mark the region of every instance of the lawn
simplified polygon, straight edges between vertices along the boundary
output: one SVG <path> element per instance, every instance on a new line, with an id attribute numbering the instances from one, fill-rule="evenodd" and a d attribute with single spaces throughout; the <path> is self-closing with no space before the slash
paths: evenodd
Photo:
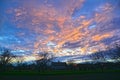
<path id="1" fill-rule="evenodd" d="M 66 70 L 55 70 L 57 71 L 53 70 L 55 71 L 46 71 L 42 72 L 32 71 L 15 71 L 11 72 L 10 70 L 10 72 L 6 72 L 0 73 L 0 80 L 120 80 L 120 70 L 103 70 L 105 71 L 98 70 L 93 71 L 95 70 L 93 70 L 89 71 L 91 70 L 87 71 L 79 71 L 75 70 L 77 71 L 70 70 L 72 71 L 68 70 L 70 71 Z"/>

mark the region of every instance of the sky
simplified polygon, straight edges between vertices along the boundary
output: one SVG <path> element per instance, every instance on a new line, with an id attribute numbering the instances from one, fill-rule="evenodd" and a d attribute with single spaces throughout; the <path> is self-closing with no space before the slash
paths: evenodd
<path id="1" fill-rule="evenodd" d="M 56 56 L 80 55 L 85 55 L 93 53 L 99 50 L 105 50 L 107 47 L 115 42 L 120 40 L 120 1 L 118 0 L 0 0 L 0 46 L 8 48 L 12 50 L 12 52 L 18 55 L 31 55 L 36 54 L 40 52 L 45 52 L 52 53 Z"/>

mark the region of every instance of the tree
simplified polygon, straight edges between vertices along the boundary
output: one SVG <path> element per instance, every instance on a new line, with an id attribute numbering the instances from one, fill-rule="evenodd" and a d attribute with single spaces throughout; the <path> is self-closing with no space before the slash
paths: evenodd
<path id="1" fill-rule="evenodd" d="M 9 49 L 1 49 L 0 54 L 0 64 L 3 65 L 9 65 L 7 64 L 11 63 L 12 59 L 16 56 L 14 55 L 13 55 Z"/>
<path id="2" fill-rule="evenodd" d="M 38 60 L 36 60 L 37 67 L 40 69 L 38 70 L 46 70 L 47 69 L 49 64 L 53 58 L 53 55 L 49 53 L 45 52 L 46 53 L 40 53 L 38 56 L 42 58 Z"/>
<path id="3" fill-rule="evenodd" d="M 116 43 L 115 49 L 116 49 L 115 53 L 114 58 L 115 59 L 119 61 L 120 59 L 120 44 Z"/>
<path id="4" fill-rule="evenodd" d="M 12 69 L 12 65 L 10 64 L 15 56 L 13 55 L 9 49 L 4 48 L 0 48 L 0 71 L 11 70 Z"/>
<path id="5" fill-rule="evenodd" d="M 100 62 L 107 60 L 106 59 L 104 53 L 104 51 L 102 51 L 98 50 L 100 51 L 93 53 L 95 54 L 90 55 L 91 59 L 96 60 L 94 61 L 100 60 Z"/>

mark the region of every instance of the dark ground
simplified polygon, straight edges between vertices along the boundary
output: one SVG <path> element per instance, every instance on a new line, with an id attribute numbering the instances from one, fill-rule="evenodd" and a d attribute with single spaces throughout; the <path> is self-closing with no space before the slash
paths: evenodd
<path id="1" fill-rule="evenodd" d="M 1 73 L 0 78 L 0 80 L 120 80 L 120 72 L 88 72 L 90 73 L 86 72 L 80 73 L 74 73 L 74 72 L 71 74 L 67 73 L 63 74 L 62 73 L 58 74 L 24 74 L 24 72 L 21 76 L 21 74 L 7 74 L 5 75 L 6 74 L 2 75 Z"/>

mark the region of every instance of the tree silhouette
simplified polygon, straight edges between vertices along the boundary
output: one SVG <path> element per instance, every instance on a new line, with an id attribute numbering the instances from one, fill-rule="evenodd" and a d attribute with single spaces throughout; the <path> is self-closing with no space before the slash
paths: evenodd
<path id="1" fill-rule="evenodd" d="M 104 61 L 102 62 L 106 61 L 105 54 L 104 56 L 104 51 L 102 51 L 98 50 L 100 51 L 93 53 L 95 54 L 90 55 L 91 59 L 95 60 L 96 61 L 102 61 L 100 62 Z"/>
<path id="2" fill-rule="evenodd" d="M 5 65 L 9 64 L 12 60 L 14 57 L 15 59 L 15 55 L 13 55 L 9 49 L 2 49 L 0 52 L 0 63 L 1 65 Z"/>
<path id="3" fill-rule="evenodd" d="M 0 71 L 12 70 L 11 69 L 12 66 L 11 63 L 14 57 L 15 59 L 16 56 L 12 54 L 10 50 L 5 48 L 1 48 L 0 51 Z"/>
<path id="4" fill-rule="evenodd" d="M 120 58 L 120 44 L 116 43 L 116 47 L 115 45 L 116 50 L 115 53 L 117 54 L 114 55 L 114 59 L 118 60 L 119 62 Z"/>
<path id="5" fill-rule="evenodd" d="M 50 63 L 53 58 L 53 55 L 46 52 L 38 55 L 38 56 L 42 58 L 38 60 L 36 60 L 36 64 L 38 68 L 38 70 L 42 71 L 48 69 L 48 67 L 49 61 Z"/>

